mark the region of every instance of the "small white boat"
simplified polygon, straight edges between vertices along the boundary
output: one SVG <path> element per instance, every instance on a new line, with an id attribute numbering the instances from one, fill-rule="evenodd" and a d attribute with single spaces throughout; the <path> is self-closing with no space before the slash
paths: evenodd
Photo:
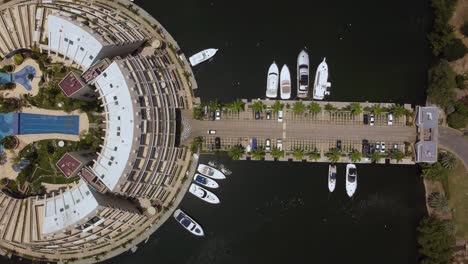
<path id="1" fill-rule="evenodd" d="M 195 221 L 180 209 L 177 209 L 174 213 L 173 215 L 176 220 L 177 221 L 186 229 L 193 234 L 197 236 L 204 236 L 204 232 L 201 226 Z"/>
<path id="2" fill-rule="evenodd" d="M 322 62 L 323 63 L 320 63 L 317 69 L 315 77 L 313 93 L 313 98 L 316 100 L 323 100 L 325 95 L 329 95 L 330 94 L 330 90 L 331 84 L 328 80 L 328 66 L 326 62 L 326 58 L 324 58 Z"/>
<path id="3" fill-rule="evenodd" d="M 300 98 L 305 98 L 308 96 L 309 86 L 309 57 L 308 53 L 304 50 L 302 50 L 299 55 L 297 61 L 297 96 Z"/>
<path id="4" fill-rule="evenodd" d="M 219 188 L 219 184 L 215 181 L 211 179 L 200 174 L 195 174 L 193 179 L 194 179 L 195 182 L 206 187 L 211 188 Z"/>
<path id="5" fill-rule="evenodd" d="M 213 193 L 204 188 L 193 183 L 192 183 L 189 189 L 190 194 L 191 193 L 202 200 L 212 204 L 219 204 L 220 202 L 219 198 Z"/>
<path id="6" fill-rule="evenodd" d="M 211 58 L 217 53 L 218 49 L 210 48 L 211 49 L 206 49 L 202 51 L 197 53 L 189 58 L 189 60 L 192 66 L 195 66 Z"/>
<path id="7" fill-rule="evenodd" d="M 330 192 L 333 192 L 335 188 L 336 184 L 336 177 L 337 173 L 336 166 L 334 165 L 329 165 L 328 178 L 328 187 Z"/>
<path id="8" fill-rule="evenodd" d="M 224 174 L 220 171 L 214 168 L 204 164 L 199 164 L 197 170 L 202 174 L 213 179 L 224 179 L 226 178 Z"/>
<path id="9" fill-rule="evenodd" d="M 346 169 L 346 190 L 349 197 L 352 197 L 354 194 L 356 190 L 357 186 L 357 170 L 355 165 L 353 164 L 347 164 Z"/>
<path id="10" fill-rule="evenodd" d="M 277 97 L 279 81 L 279 70 L 277 65 L 274 61 L 270 66 L 268 72 L 267 82 L 266 97 L 271 98 L 275 98 Z"/>
<path id="11" fill-rule="evenodd" d="M 288 65 L 283 65 L 280 75 L 280 89 L 281 99 L 290 99 L 291 95 L 291 79 L 290 72 L 287 66 Z"/>

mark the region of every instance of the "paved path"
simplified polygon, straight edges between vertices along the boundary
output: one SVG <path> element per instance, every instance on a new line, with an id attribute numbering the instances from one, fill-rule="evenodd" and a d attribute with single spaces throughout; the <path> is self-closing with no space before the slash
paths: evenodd
<path id="1" fill-rule="evenodd" d="M 464 164 L 466 169 L 468 170 L 468 138 L 463 136 L 463 135 L 460 131 L 447 127 L 439 127 L 438 132 L 439 130 L 438 144 L 450 150 L 458 156 L 462 160 Z"/>

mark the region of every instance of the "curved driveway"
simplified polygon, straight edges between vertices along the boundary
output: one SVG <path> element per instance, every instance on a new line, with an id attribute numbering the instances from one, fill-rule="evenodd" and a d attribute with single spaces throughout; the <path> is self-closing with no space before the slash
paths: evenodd
<path id="1" fill-rule="evenodd" d="M 463 135 L 460 131 L 447 127 L 439 127 L 438 130 L 439 134 L 438 139 L 438 144 L 450 150 L 458 156 L 464 163 L 466 169 L 468 169 L 468 138 L 463 136 Z"/>

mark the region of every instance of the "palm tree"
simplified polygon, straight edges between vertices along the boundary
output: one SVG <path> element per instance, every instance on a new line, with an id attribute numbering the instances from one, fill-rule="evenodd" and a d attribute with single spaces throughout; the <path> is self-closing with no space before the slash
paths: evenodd
<path id="1" fill-rule="evenodd" d="M 306 107 L 302 101 L 297 101 L 299 102 L 294 103 L 292 110 L 294 114 L 298 115 L 302 114 L 306 111 Z"/>
<path id="2" fill-rule="evenodd" d="M 239 113 L 240 111 L 244 111 L 245 103 L 240 100 L 241 99 L 236 99 L 235 101 L 229 104 L 229 109 L 235 112 Z"/>
<path id="3" fill-rule="evenodd" d="M 357 150 L 355 149 L 354 148 L 350 154 L 350 158 L 352 162 L 356 162 L 360 161 L 362 156 L 360 152 Z"/>
<path id="4" fill-rule="evenodd" d="M 429 180 L 437 180 L 441 181 L 445 180 L 448 176 L 449 171 L 445 168 L 438 162 L 436 163 L 431 165 L 427 165 L 423 168 L 422 173 L 422 177 Z"/>
<path id="5" fill-rule="evenodd" d="M 455 168 L 457 164 L 457 159 L 454 154 L 453 154 L 450 152 L 444 152 L 442 153 L 441 153 L 439 158 L 440 162 L 444 168 L 449 169 L 451 170 Z"/>
<path id="6" fill-rule="evenodd" d="M 252 151 L 252 155 L 255 160 L 260 160 L 264 158 L 265 154 L 265 150 L 261 147 L 260 147 L 256 149 L 255 149 Z"/>
<path id="7" fill-rule="evenodd" d="M 317 114 L 321 112 L 321 108 L 320 104 L 316 103 L 317 102 L 313 102 L 309 104 L 308 107 L 309 112 L 313 114 Z"/>
<path id="8" fill-rule="evenodd" d="M 255 101 L 252 105 L 252 110 L 255 112 L 259 112 L 259 113 L 264 111 L 266 109 L 266 105 L 261 101 Z"/>
<path id="9" fill-rule="evenodd" d="M 213 100 L 215 101 L 210 101 L 208 105 L 210 109 L 210 110 L 214 111 L 216 110 L 220 110 L 222 109 L 222 105 L 219 103 L 217 99 Z"/>
<path id="10" fill-rule="evenodd" d="M 309 157 L 311 159 L 315 161 L 319 160 L 321 158 L 321 154 L 318 152 L 311 152 L 307 154 Z"/>
<path id="11" fill-rule="evenodd" d="M 231 159 L 235 160 L 239 160 L 243 155 L 244 154 L 244 150 L 241 146 L 237 145 L 232 147 L 231 147 L 228 153 L 228 154 L 231 158 Z"/>
<path id="12" fill-rule="evenodd" d="M 293 154 L 294 158 L 297 160 L 302 160 L 305 155 L 305 151 L 302 149 L 295 149 L 292 154 Z"/>
<path id="13" fill-rule="evenodd" d="M 333 104 L 327 103 L 324 108 L 325 110 L 329 112 L 334 111 L 335 111 L 338 109 L 332 105 Z"/>
<path id="14" fill-rule="evenodd" d="M 390 151 L 390 156 L 391 158 L 396 160 L 397 162 L 397 163 L 401 161 L 404 157 L 405 156 L 403 152 L 397 149 L 394 149 Z"/>
<path id="15" fill-rule="evenodd" d="M 428 204 L 430 207 L 435 209 L 443 213 L 446 213 L 450 211 L 448 203 L 448 199 L 443 195 L 437 192 L 433 192 L 435 193 L 431 193 L 428 197 Z"/>
<path id="16" fill-rule="evenodd" d="M 275 101 L 275 102 L 271 107 L 273 111 L 273 112 L 278 113 L 278 112 L 283 110 L 284 106 L 284 104 L 283 104 L 279 101 Z"/>
<path id="17" fill-rule="evenodd" d="M 279 148 L 276 147 L 272 149 L 271 154 L 274 158 L 279 159 L 283 157 L 284 157 L 284 151 L 279 149 Z"/>
<path id="18" fill-rule="evenodd" d="M 407 114 L 408 110 L 401 105 L 397 104 L 395 104 L 390 108 L 390 112 L 396 117 L 400 117 Z"/>
<path id="19" fill-rule="evenodd" d="M 327 158 L 333 163 L 335 163 L 339 161 L 340 157 L 341 157 L 340 152 L 337 148 L 333 148 L 327 153 L 326 154 Z"/>
<path id="20" fill-rule="evenodd" d="M 349 108 L 352 114 L 355 115 L 359 115 L 361 114 L 363 110 L 360 104 L 356 102 L 349 104 Z"/>
<path id="21" fill-rule="evenodd" d="M 385 109 L 379 104 L 375 104 L 373 107 L 373 113 L 376 115 L 381 115 L 384 111 Z"/>
<path id="22" fill-rule="evenodd" d="M 380 161 L 381 157 L 380 153 L 376 151 L 375 151 L 370 155 L 371 161 L 371 162 L 376 163 Z"/>

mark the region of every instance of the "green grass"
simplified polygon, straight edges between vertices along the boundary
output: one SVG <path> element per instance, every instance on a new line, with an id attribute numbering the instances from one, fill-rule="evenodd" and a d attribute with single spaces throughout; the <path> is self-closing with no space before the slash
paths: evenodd
<path id="1" fill-rule="evenodd" d="M 449 204 L 452 209 L 453 207 L 453 220 L 457 228 L 456 237 L 465 239 L 468 238 L 468 173 L 460 160 L 458 160 L 458 164 L 454 170 L 450 172 L 448 179 L 449 199 Z"/>

